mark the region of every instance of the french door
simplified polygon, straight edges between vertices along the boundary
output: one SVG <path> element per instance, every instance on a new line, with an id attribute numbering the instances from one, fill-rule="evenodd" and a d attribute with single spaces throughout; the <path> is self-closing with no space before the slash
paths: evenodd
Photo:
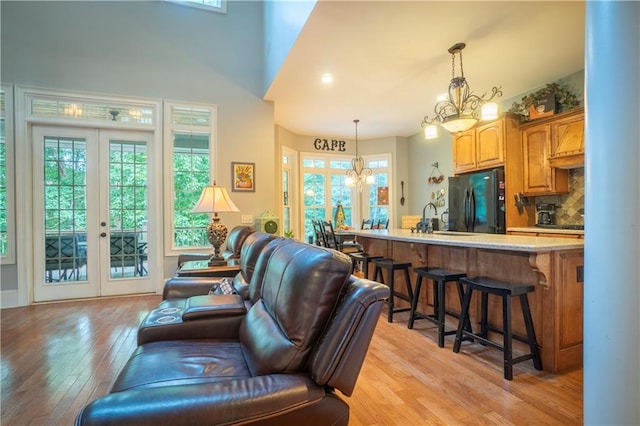
<path id="1" fill-rule="evenodd" d="M 153 132 L 34 126 L 32 130 L 34 182 L 33 194 L 34 301 L 54 300 L 149 292 L 154 291 L 152 270 L 148 265 L 156 246 L 150 240 L 147 229 L 151 227 L 148 205 L 150 191 L 160 192 L 150 181 Z"/>

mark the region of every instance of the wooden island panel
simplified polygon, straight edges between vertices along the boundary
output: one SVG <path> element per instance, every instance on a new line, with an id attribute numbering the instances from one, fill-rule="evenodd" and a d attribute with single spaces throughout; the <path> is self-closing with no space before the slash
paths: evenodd
<path id="1" fill-rule="evenodd" d="M 441 245 L 434 242 L 414 242 L 375 238 L 358 235 L 358 240 L 367 252 L 403 261 L 411 262 L 414 268 L 422 266 L 438 267 L 466 272 L 468 276 L 486 276 L 505 281 L 536 284 L 536 291 L 528 296 L 544 369 L 554 373 L 582 366 L 582 285 L 577 283 L 576 268 L 583 265 L 583 249 L 534 252 L 466 247 L 462 245 Z M 433 308 L 433 292 L 431 283 L 424 280 L 417 309 L 422 312 L 431 312 Z M 501 298 L 489 297 L 489 323 L 499 329 L 502 325 Z M 527 336 L 519 303 L 516 298 L 512 308 L 514 335 Z M 456 286 L 449 285 L 446 290 L 447 310 L 456 314 L 461 311 Z M 470 313 L 475 328 L 480 322 L 480 296 L 475 293 Z M 406 294 L 402 273 L 396 275 L 396 291 Z M 416 276 L 412 269 L 410 274 L 414 288 Z M 407 302 L 397 300 L 399 306 L 408 306 Z M 494 335 L 497 340 L 502 338 L 498 335 Z"/>

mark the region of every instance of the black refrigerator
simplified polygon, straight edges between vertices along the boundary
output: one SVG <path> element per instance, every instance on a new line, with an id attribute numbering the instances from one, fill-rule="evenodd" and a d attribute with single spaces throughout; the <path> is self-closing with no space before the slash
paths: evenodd
<path id="1" fill-rule="evenodd" d="M 470 232 L 504 234 L 506 232 L 505 225 L 505 192 L 504 169 L 493 169 L 485 171 L 467 174 L 449 178 L 449 230 L 465 232 Z"/>

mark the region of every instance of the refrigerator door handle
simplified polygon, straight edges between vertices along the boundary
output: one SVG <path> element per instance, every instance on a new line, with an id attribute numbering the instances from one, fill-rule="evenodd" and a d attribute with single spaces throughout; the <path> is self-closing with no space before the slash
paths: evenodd
<path id="1" fill-rule="evenodd" d="M 469 187 L 465 188 L 463 205 L 464 209 L 464 222 L 465 230 L 468 231 L 469 223 L 469 188 L 467 188 Z"/>
<path id="2" fill-rule="evenodd" d="M 476 216 L 476 210 L 475 195 L 472 187 L 470 190 L 470 202 L 469 200 L 470 208 L 470 224 L 471 222 L 470 230 L 473 232 L 475 228 Z"/>

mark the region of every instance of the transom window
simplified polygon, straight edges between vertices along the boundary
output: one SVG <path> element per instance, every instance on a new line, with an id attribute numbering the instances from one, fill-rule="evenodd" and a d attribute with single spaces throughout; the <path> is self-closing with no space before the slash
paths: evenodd
<path id="1" fill-rule="evenodd" d="M 170 2 L 192 7 L 198 8 L 215 12 L 222 13 L 226 13 L 226 0 L 165 0 Z"/>

